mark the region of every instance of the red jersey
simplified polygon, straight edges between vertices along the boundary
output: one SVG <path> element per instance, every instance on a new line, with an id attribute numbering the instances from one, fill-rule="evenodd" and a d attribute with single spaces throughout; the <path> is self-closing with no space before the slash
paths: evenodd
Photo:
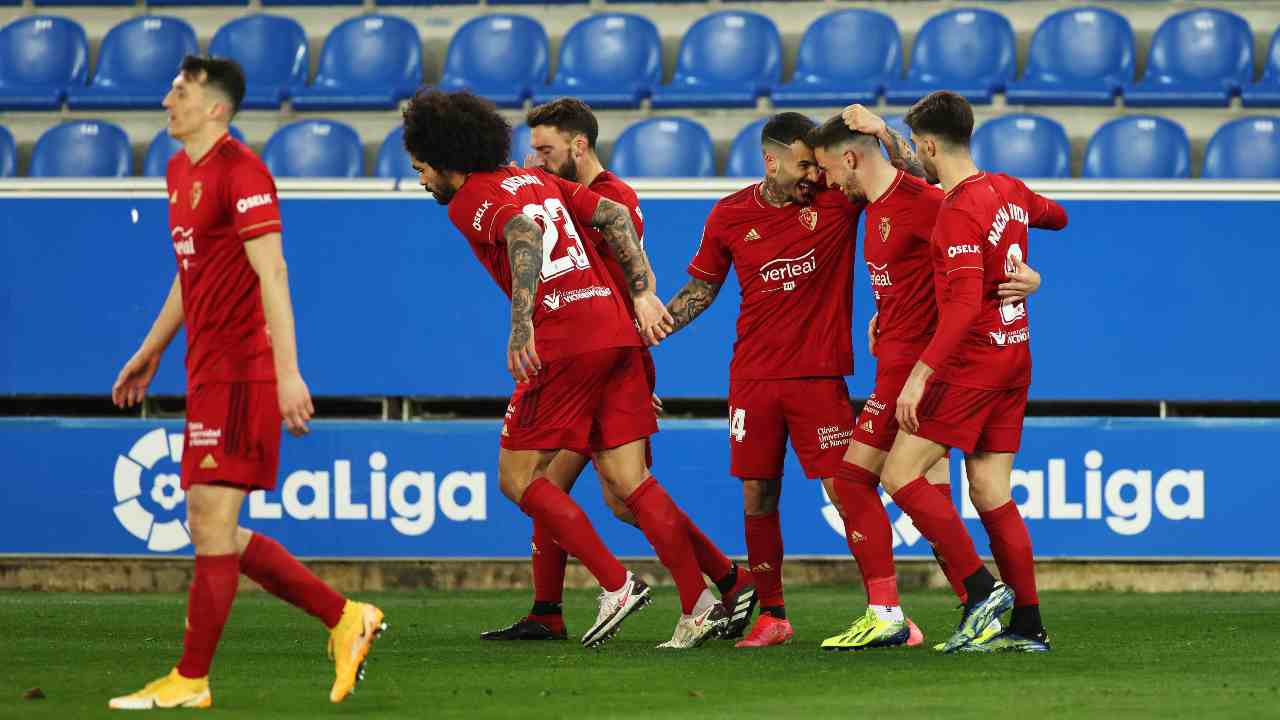
<path id="1" fill-rule="evenodd" d="M 866 208 L 866 231 L 863 245 L 864 255 L 876 301 L 877 319 L 876 357 L 882 366 L 915 363 L 936 330 L 937 308 L 934 293 L 933 258 L 931 236 L 943 195 L 942 191 L 921 179 L 900 170 L 889 189 Z"/>
<path id="2" fill-rule="evenodd" d="M 589 189 L 603 197 L 623 205 L 628 209 L 641 247 L 644 243 L 644 222 L 639 206 L 638 197 L 633 188 L 607 170 L 600 173 L 589 185 Z M 634 316 L 633 300 L 630 293 L 630 286 L 623 268 L 597 228 L 588 224 L 584 229 L 587 236 L 599 249 L 605 266 L 624 300 L 629 313 Z"/>
<path id="3" fill-rule="evenodd" d="M 526 169 L 507 166 L 491 172 L 470 174 L 449 205 L 448 215 L 467 240 L 478 259 L 509 298 L 512 291 L 511 269 L 503 230 L 512 217 L 522 213 L 543 227 L 543 259 L 533 318 L 536 351 L 543 360 L 550 361 L 600 349 L 643 345 L 623 295 L 627 289 L 616 287 L 594 242 L 583 242 L 583 232 L 602 197 L 587 188 L 536 168 Z"/>
<path id="4" fill-rule="evenodd" d="M 265 234 L 282 232 L 276 187 L 268 169 L 250 149 L 227 134 L 193 165 L 185 150 L 177 152 L 168 163 L 166 179 L 169 198 L 169 219 L 181 286 L 187 341 L 188 392 L 209 382 L 274 381 L 274 363 L 263 308 L 259 278 L 249 262 L 243 244 Z"/>
<path id="5" fill-rule="evenodd" d="M 936 289 L 941 318 L 937 334 L 920 359 L 951 385 L 982 389 L 1008 389 L 1029 386 L 1032 377 L 1028 319 L 1025 301 L 1003 306 L 997 289 L 1015 269 L 1014 260 L 1028 260 L 1028 227 L 1059 229 L 1066 226 L 1066 212 L 1055 202 L 1031 191 L 1019 179 L 1003 174 L 981 172 L 962 181 L 947 193 L 940 208 L 932 238 Z M 965 277 L 980 280 L 981 288 L 976 318 L 965 328 L 947 328 L 947 305 L 952 302 L 952 284 Z"/>
<path id="6" fill-rule="evenodd" d="M 852 276 L 857 222 L 864 204 L 851 204 L 838 190 L 819 191 L 810 206 L 790 204 L 778 209 L 763 201 L 758 183 L 719 200 L 707 220 L 699 248 L 688 269 L 689 275 L 708 282 L 723 283 L 731 265 L 735 267 L 742 295 L 730 374 L 731 380 L 751 380 L 842 376 L 852 374 Z"/>

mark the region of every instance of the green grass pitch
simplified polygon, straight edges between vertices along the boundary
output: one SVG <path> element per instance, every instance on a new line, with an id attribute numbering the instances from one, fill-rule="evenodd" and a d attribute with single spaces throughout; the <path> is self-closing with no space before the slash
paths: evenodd
<path id="1" fill-rule="evenodd" d="M 791 588 L 786 595 L 796 637 L 788 647 L 738 651 L 728 641 L 714 641 L 696 651 L 670 653 L 652 647 L 669 637 L 678 613 L 675 589 L 657 588 L 655 601 L 600 650 L 586 650 L 577 641 L 495 644 L 478 640 L 479 631 L 507 623 L 527 609 L 528 593 L 512 591 L 389 593 L 370 595 L 386 612 L 390 628 L 374 649 L 367 678 L 344 704 L 332 707 L 326 699 L 333 669 L 324 653 L 326 635 L 315 620 L 261 592 L 238 597 L 213 668 L 214 718 L 572 718 L 601 717 L 849 718 L 970 717 L 1165 718 L 1280 717 L 1280 597 L 1269 594 L 1203 594 L 1043 593 L 1042 607 L 1056 650 L 1048 656 L 943 656 L 923 648 L 824 654 L 816 645 L 862 611 L 861 589 Z M 184 595 L 60 594 L 0 592 L 0 718 L 119 717 L 105 708 L 108 697 L 135 690 L 174 665 L 180 650 Z M 906 594 L 907 611 L 926 633 L 928 645 L 944 638 L 958 618 L 953 598 L 939 591 Z M 594 617 L 594 595 L 571 591 L 565 601 L 570 634 L 583 631 Z M 23 700 L 23 693 L 34 686 L 43 689 L 45 700 Z"/>

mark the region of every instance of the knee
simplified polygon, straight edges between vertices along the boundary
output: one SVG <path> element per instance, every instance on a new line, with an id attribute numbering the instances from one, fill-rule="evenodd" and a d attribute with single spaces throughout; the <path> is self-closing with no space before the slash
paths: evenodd
<path id="1" fill-rule="evenodd" d="M 748 515 L 765 515 L 776 512 L 779 500 L 776 482 L 756 480 L 743 480 L 744 513 Z"/>
<path id="2" fill-rule="evenodd" d="M 234 542 L 239 549 L 237 529 L 236 524 L 224 522 L 215 508 L 198 501 L 192 501 L 188 495 L 187 523 L 194 546 L 198 553 L 210 548 L 219 548 Z"/>
<path id="3" fill-rule="evenodd" d="M 499 471 L 499 484 L 501 492 L 510 500 L 514 503 L 519 504 L 525 492 L 531 483 L 531 478 L 523 477 L 513 473 L 503 472 L 501 468 Z"/>
<path id="4" fill-rule="evenodd" d="M 969 496 L 975 508 L 982 513 L 993 510 L 1011 501 L 1011 493 L 1003 488 L 990 486 L 984 484 L 972 483 L 969 489 Z"/>
<path id="5" fill-rule="evenodd" d="M 634 516 L 624 501 L 618 496 L 611 492 L 606 488 L 603 494 L 604 500 L 616 519 L 630 525 L 636 525 L 636 521 Z"/>

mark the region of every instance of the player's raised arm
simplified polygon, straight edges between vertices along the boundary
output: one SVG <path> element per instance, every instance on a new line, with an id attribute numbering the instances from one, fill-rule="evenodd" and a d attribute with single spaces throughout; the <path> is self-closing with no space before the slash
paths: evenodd
<path id="1" fill-rule="evenodd" d="M 633 301 L 637 320 L 642 334 L 653 342 L 660 338 L 656 333 L 661 332 L 661 324 L 673 322 L 665 307 L 657 297 L 654 284 L 656 277 L 631 220 L 629 211 L 624 205 L 601 197 L 590 223 L 599 230 L 623 269 Z"/>
<path id="2" fill-rule="evenodd" d="M 924 169 L 907 139 L 889 127 L 884 120 L 861 104 L 853 104 L 843 109 L 842 116 L 847 126 L 854 131 L 876 136 L 884 144 L 892 165 L 912 175 L 922 178 L 926 177 Z"/>
<path id="3" fill-rule="evenodd" d="M 283 255 L 281 233 L 272 231 L 244 243 L 245 251 L 249 262 L 259 279 L 265 318 L 270 336 L 277 381 L 277 392 L 281 414 L 290 432 L 297 437 L 308 432 L 307 423 L 315 413 L 308 387 L 300 374 L 297 355 L 295 325 L 288 282 L 287 268 Z"/>
<path id="4" fill-rule="evenodd" d="M 1027 206 L 1030 227 L 1052 230 L 1061 230 L 1067 226 L 1068 218 L 1065 209 L 1054 200 L 1027 189 L 1028 202 Z"/>
<path id="5" fill-rule="evenodd" d="M 533 319 L 543 252 L 543 232 L 536 222 L 524 214 L 515 214 L 505 225 L 503 229 L 511 271 L 511 295 L 512 319 L 507 361 L 509 371 L 517 382 L 524 382 L 541 369 L 541 361 L 535 349 Z"/>
<path id="6" fill-rule="evenodd" d="M 184 318 L 180 278 L 176 273 L 169 293 L 159 313 L 140 347 L 121 370 L 112 387 L 112 401 L 118 408 L 131 407 L 142 401 L 157 369 L 163 353 L 183 324 Z"/>

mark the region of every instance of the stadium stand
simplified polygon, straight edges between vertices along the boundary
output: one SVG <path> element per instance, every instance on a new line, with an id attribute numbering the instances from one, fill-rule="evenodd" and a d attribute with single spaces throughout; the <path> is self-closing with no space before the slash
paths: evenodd
<path id="1" fill-rule="evenodd" d="M 806 31 L 800 42 L 793 80 L 773 91 L 772 100 L 775 106 L 829 106 L 851 102 L 876 103 L 889 82 L 898 80 L 902 73 L 902 44 L 898 27 L 892 18 L 880 12 L 849 8 L 819 17 Z M 852 44 L 849 38 L 858 38 L 858 42 Z"/>
<path id="2" fill-rule="evenodd" d="M 410 158 L 404 146 L 402 127 L 395 127 L 387 136 L 381 145 L 375 163 L 374 176 L 381 178 L 411 178 L 417 176 L 417 172 L 413 169 Z"/>
<path id="3" fill-rule="evenodd" d="M 1178 124 L 1165 118 L 1153 116 L 1128 116 L 1113 120 L 1103 125 L 1089 141 L 1084 157 L 1083 178 L 1188 178 L 1190 170 L 1190 146 L 1185 130 Z"/>
<path id="4" fill-rule="evenodd" d="M 262 159 L 272 174 L 278 177 L 308 177 L 351 178 L 363 175 L 363 156 L 359 135 L 347 124 L 328 120 L 306 120 L 289 124 L 276 131 L 267 142 L 261 154 Z"/>
<path id="5" fill-rule="evenodd" d="M 1048 17 L 1038 26 L 1031 40 L 1027 68 L 1021 80 L 1009 84 L 1005 95 L 1010 103 L 1045 104 L 1108 105 L 1134 80 L 1136 45 L 1132 28 L 1124 17 L 1110 9 L 1089 7 L 1063 10 Z"/>
<path id="6" fill-rule="evenodd" d="M 735 137 L 730 148 L 724 176 L 733 177 L 758 178 L 764 175 L 764 164 L 761 152 L 762 148 L 761 136 L 762 128 L 769 118 L 761 118 L 742 128 Z"/>
<path id="7" fill-rule="evenodd" d="M 1258 118 L 1244 118 L 1226 124 L 1215 133 L 1207 145 L 1202 177 L 1212 179 L 1280 179 L 1280 117 L 1262 117 Z"/>
<path id="8" fill-rule="evenodd" d="M 33 151 L 29 175 L 33 177 L 126 177 L 132 174 L 132 153 L 128 137 L 122 129 L 111 123 L 92 121 L 71 121 L 49 129 L 38 140 Z"/>
<path id="9" fill-rule="evenodd" d="M 661 41 L 656 24 L 641 15 L 608 13 L 581 20 L 569 29 L 560 48 L 558 70 L 552 83 L 535 90 L 534 103 L 542 103 L 564 95 L 578 97 L 596 109 L 637 107 L 662 80 Z"/>
<path id="10" fill-rule="evenodd" d="M 12 177 L 16 175 L 17 171 L 17 151 L 16 144 L 12 135 L 6 128 L 0 126 L 0 177 Z"/>
<path id="11" fill-rule="evenodd" d="M 1258 82 L 1243 89 L 1242 98 L 1245 107 L 1280 107 L 1280 29 L 1277 29 L 1271 40 L 1265 60 L 1264 73 Z"/>
<path id="12" fill-rule="evenodd" d="M 1003 15 L 986 9 L 968 8 L 944 12 L 929 19 L 916 37 L 911 56 L 912 63 L 906 80 L 890 84 L 886 96 L 890 103 L 910 104 L 934 90 L 947 89 L 959 93 L 974 103 L 990 103 L 993 94 L 1004 90 L 1006 84 L 1014 78 L 1016 67 L 1016 46 L 1012 25 Z"/>
<path id="13" fill-rule="evenodd" d="M 84 29 L 74 21 L 63 17 L 40 15 L 15 20 L 0 29 L 0 109 L 19 110 L 59 110 L 70 85 L 86 85 L 89 64 L 89 47 Z"/>
<path id="14" fill-rule="evenodd" d="M 531 134 L 531 129 L 522 122 L 513 126 L 510 156 L 511 161 L 518 163 L 523 165 L 527 157 L 533 153 Z"/>
<path id="15" fill-rule="evenodd" d="M 293 18 L 266 14 L 255 14 L 236 19 L 222 26 L 213 37 L 208 47 L 209 54 L 233 58 L 243 67 L 247 81 L 246 93 L 241 107 L 248 109 L 277 109 L 295 88 L 306 86 L 309 63 L 307 40 L 303 27 Z"/>
<path id="16" fill-rule="evenodd" d="M 522 15 L 497 14 L 478 17 L 464 23 L 450 40 L 443 75 L 438 87 L 447 90 L 467 89 L 486 97 L 502 107 L 518 107 L 539 88 L 546 84 L 548 78 L 549 42 L 546 32 L 536 20 Z"/>
<path id="17" fill-rule="evenodd" d="M 101 45 L 93 79 L 89 86 L 73 86 L 69 88 L 67 100 L 71 109 L 154 108 L 158 106 L 169 88 L 183 57 L 198 52 L 196 36 L 192 26 L 180 18 L 163 16 L 143 16 L 124 21 L 110 30 Z"/>
<path id="18" fill-rule="evenodd" d="M 974 161 L 980 169 L 1028 178 L 1065 178 L 1070 176 L 1070 144 L 1065 131 L 1059 123 L 1047 117 L 1030 114 L 1016 114 L 1003 116 L 987 122 L 975 131 L 972 140 L 972 150 Z"/>
<path id="19" fill-rule="evenodd" d="M 143 175 L 149 177 L 165 177 L 167 165 L 171 157 L 182 148 L 181 143 L 170 136 L 166 129 L 161 129 L 149 144 L 143 167 Z M 244 134 L 233 124 L 230 128 L 230 133 L 233 137 L 241 142 L 245 141 Z"/>
<path id="20" fill-rule="evenodd" d="M 715 174 L 714 152 L 710 135 L 704 127 L 695 121 L 678 117 L 665 117 L 640 121 L 625 129 L 614 146 L 610 166 L 613 171 L 625 177 L 709 177 Z"/>
<path id="21" fill-rule="evenodd" d="M 1155 33 L 1149 53 L 1146 73 L 1142 80 L 1125 91 L 1125 103 L 1134 106 L 1224 106 L 1251 81 L 1253 66 L 1253 45 L 1252 32 L 1247 21 L 1231 12 L 1214 9 L 1203 9 L 1179 13 L 1167 19 Z"/>
<path id="22" fill-rule="evenodd" d="M 300 110 L 323 109 L 387 109 L 395 107 L 397 102 L 412 95 L 421 83 L 422 50 L 420 38 L 413 24 L 401 17 L 390 15 L 369 15 L 348 20 L 338 25 L 325 40 L 318 71 L 312 85 L 294 91 L 293 106 Z"/>
<path id="23" fill-rule="evenodd" d="M 711 13 L 697 20 L 685 35 L 681 43 L 674 77 L 671 83 L 655 89 L 652 101 L 654 108 L 691 107 L 749 107 L 755 105 L 758 97 L 767 96 L 780 81 L 782 70 L 782 48 L 780 34 L 775 24 L 768 17 L 754 12 L 723 11 Z"/>

